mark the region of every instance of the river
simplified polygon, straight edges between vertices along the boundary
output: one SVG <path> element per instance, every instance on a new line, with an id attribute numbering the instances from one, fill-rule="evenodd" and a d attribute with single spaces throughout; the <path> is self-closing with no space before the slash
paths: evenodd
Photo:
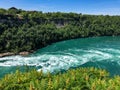
<path id="1" fill-rule="evenodd" d="M 22 70 L 25 65 L 32 67 L 33 67 L 39 71 L 42 70 L 46 73 L 48 71 L 53 73 L 63 71 L 65 71 L 71 68 L 84 67 L 95 67 L 105 69 L 110 72 L 110 75 L 120 75 L 120 36 L 114 37 L 110 36 L 108 37 L 98 37 L 84 38 L 68 40 L 56 43 L 55 43 L 44 48 L 40 49 L 33 53 L 25 57 L 19 56 L 11 56 L 0 58 L 0 77 L 3 77 L 5 74 L 10 73 L 14 73 L 15 70 L 19 68 L 20 69 Z"/>

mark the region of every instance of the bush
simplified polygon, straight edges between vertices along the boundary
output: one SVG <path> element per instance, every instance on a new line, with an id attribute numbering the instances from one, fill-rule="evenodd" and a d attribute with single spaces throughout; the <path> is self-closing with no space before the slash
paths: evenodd
<path id="1" fill-rule="evenodd" d="M 5 76 L 5 77 L 1 79 L 0 84 L 0 90 L 109 90 L 118 90 L 120 87 L 120 82 L 119 84 L 120 78 L 120 76 L 116 76 L 112 78 L 109 77 L 109 73 L 106 71 L 101 69 L 93 68 L 79 68 L 77 69 L 73 69 L 69 70 L 65 73 L 61 74 L 62 73 L 56 74 L 49 74 L 51 73 L 44 74 L 42 71 L 38 72 L 35 70 L 34 70 L 27 72 L 21 72 L 17 70 L 16 73 L 12 74 L 9 74 Z"/>

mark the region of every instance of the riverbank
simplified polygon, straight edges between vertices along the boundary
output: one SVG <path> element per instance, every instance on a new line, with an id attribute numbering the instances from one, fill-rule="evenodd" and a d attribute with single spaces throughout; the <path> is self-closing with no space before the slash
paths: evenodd
<path id="1" fill-rule="evenodd" d="M 32 50 L 30 51 L 24 51 L 17 53 L 10 52 L 0 53 L 0 58 L 3 57 L 16 55 L 25 56 L 30 55 L 28 54 L 35 52 Z"/>

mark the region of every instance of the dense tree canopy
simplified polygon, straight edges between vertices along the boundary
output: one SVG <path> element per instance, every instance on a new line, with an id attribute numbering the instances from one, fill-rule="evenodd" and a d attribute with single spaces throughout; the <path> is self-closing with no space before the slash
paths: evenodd
<path id="1" fill-rule="evenodd" d="M 16 7 L 13 7 L 9 9 L 8 10 L 0 8 L 0 52 L 12 52 L 17 53 L 21 51 L 26 51 L 35 50 L 41 48 L 50 44 L 58 41 L 76 38 L 90 37 L 93 36 L 107 36 L 120 35 L 120 16 L 111 16 L 105 15 L 107 16 L 99 15 L 85 15 L 73 13 L 65 13 L 57 12 L 49 13 L 51 12 L 45 13 L 44 13 L 40 11 L 27 11 L 15 8 Z"/>

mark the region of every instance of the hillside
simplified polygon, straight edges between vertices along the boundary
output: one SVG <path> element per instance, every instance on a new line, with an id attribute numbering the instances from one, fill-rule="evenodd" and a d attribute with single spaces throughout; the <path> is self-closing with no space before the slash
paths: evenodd
<path id="1" fill-rule="evenodd" d="M 55 42 L 76 38 L 80 38 L 98 36 L 111 36 L 120 35 L 120 16 L 111 16 L 105 15 L 107 16 L 99 15 L 85 15 L 74 13 L 70 13 L 52 12 L 44 13 L 40 11 L 27 11 L 19 9 L 12 7 L 7 10 L 1 8 L 0 11 L 0 53 L 10 52 L 17 53 L 23 51 L 27 51 L 36 50 L 51 44 Z"/>

